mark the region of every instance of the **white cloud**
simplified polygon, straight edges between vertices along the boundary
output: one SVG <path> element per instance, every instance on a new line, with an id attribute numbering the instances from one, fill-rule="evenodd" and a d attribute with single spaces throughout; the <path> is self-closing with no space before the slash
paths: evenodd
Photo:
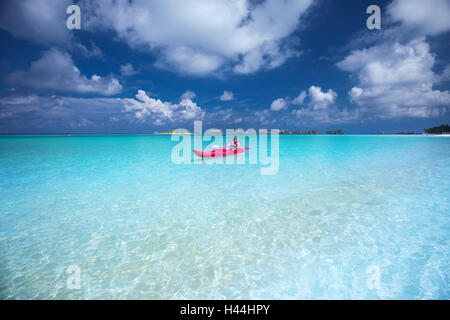
<path id="1" fill-rule="evenodd" d="M 241 74 L 247 74 L 252 73 L 257 71 L 263 67 L 268 69 L 272 69 L 277 67 L 283 64 L 288 59 L 292 57 L 298 57 L 301 53 L 288 47 L 281 49 L 281 45 L 279 41 L 275 41 L 262 44 L 261 46 L 251 50 L 244 55 L 241 62 L 234 67 L 234 72 Z"/>
<path id="2" fill-rule="evenodd" d="M 91 40 L 88 45 L 83 44 L 77 40 L 76 31 L 66 29 L 66 20 L 69 16 L 66 12 L 67 7 L 73 4 L 73 0 L 60 0 L 56 1 L 52 0 L 2 0 L 0 3 L 0 28 L 8 32 L 15 37 L 26 39 L 35 43 L 49 47 L 56 46 L 84 56 L 89 58 L 94 57 L 99 58 L 103 56 L 101 49 Z M 82 5 L 82 31 L 84 28 L 84 9 Z"/>
<path id="3" fill-rule="evenodd" d="M 43 53 L 42 57 L 36 61 L 32 62 L 29 70 L 25 71 L 16 71 L 6 76 L 6 80 L 10 83 L 21 87 L 39 90 L 44 90 L 60 92 L 87 93 L 96 93 L 104 95 L 113 95 L 118 93 L 122 90 L 122 86 L 117 79 L 110 77 L 102 77 L 94 74 L 89 78 L 81 74 L 80 70 L 75 66 L 70 55 L 55 49 L 51 49 Z"/>
<path id="4" fill-rule="evenodd" d="M 335 124 L 348 123 L 353 122 L 360 119 L 360 114 L 359 110 L 340 109 L 335 106 L 333 106 L 326 109 L 314 109 L 310 107 L 295 110 L 294 109 L 292 113 L 298 118 L 302 120 L 306 124 L 310 124 L 311 121 L 320 123 Z"/>
<path id="5" fill-rule="evenodd" d="M 18 105 L 29 104 L 38 102 L 39 99 L 38 96 L 34 95 L 30 95 L 28 96 L 24 96 L 8 97 L 0 98 L 0 105 Z"/>
<path id="6" fill-rule="evenodd" d="M 196 97 L 196 93 L 192 91 L 188 90 L 182 94 L 181 97 L 182 100 L 187 99 L 191 99 L 191 100 L 195 98 Z"/>
<path id="7" fill-rule="evenodd" d="M 116 126 L 120 127 L 131 123 L 138 128 L 145 128 L 149 126 L 146 120 L 150 120 L 156 125 L 162 125 L 166 123 L 192 123 L 193 120 L 202 119 L 205 113 L 196 103 L 189 99 L 183 99 L 176 104 L 150 98 L 144 91 L 140 90 L 134 99 L 110 98 L 80 98 L 55 96 L 47 97 L 34 95 L 12 96 L 0 98 L 0 133 L 12 129 L 20 131 L 25 127 L 32 130 L 38 128 L 57 128 L 61 130 L 82 129 L 87 127 L 94 130 L 107 127 Z M 230 109 L 229 114 L 233 114 Z"/>
<path id="8" fill-rule="evenodd" d="M 311 100 L 310 101 L 310 106 L 314 109 L 316 110 L 323 109 L 327 108 L 330 104 L 333 104 L 338 94 L 331 89 L 330 89 L 326 92 L 322 92 L 322 91 L 321 87 L 311 86 L 308 91 L 309 96 Z"/>
<path id="9" fill-rule="evenodd" d="M 274 100 L 271 105 L 270 109 L 273 111 L 279 111 L 287 108 L 287 104 L 285 100 L 286 99 L 280 98 L 275 100 Z"/>
<path id="10" fill-rule="evenodd" d="M 47 128 L 61 130 L 65 131 L 71 129 L 83 128 L 89 126 L 94 129 L 106 125 L 112 125 L 108 120 L 113 114 L 118 120 L 127 120 L 128 123 L 132 118 L 123 111 L 123 100 L 116 98 L 82 98 L 51 96 L 23 95 L 25 96 L 14 96 L 4 97 L 0 99 L 0 116 L 2 132 L 14 131 L 21 132 L 25 129 L 32 130 Z"/>
<path id="11" fill-rule="evenodd" d="M 270 110 L 263 110 L 261 111 L 256 111 L 252 116 L 256 121 L 262 124 L 266 124 L 269 123 L 270 117 Z"/>
<path id="12" fill-rule="evenodd" d="M 228 91 L 224 91 L 220 98 L 221 101 L 230 101 L 234 99 L 234 96 L 233 92 Z"/>
<path id="13" fill-rule="evenodd" d="M 26 95 L 24 96 L 17 96 L 0 98 L 0 109 L 3 116 L 2 118 L 8 117 L 12 117 L 18 114 L 20 114 L 40 111 L 44 103 L 42 101 L 38 96 L 34 95 Z"/>
<path id="14" fill-rule="evenodd" d="M 204 118 L 203 120 L 207 122 L 217 123 L 219 122 L 226 125 L 230 119 L 230 118 L 236 114 L 231 108 L 224 109 L 220 106 L 216 106 L 209 112 L 205 113 Z"/>
<path id="15" fill-rule="evenodd" d="M 186 73 L 198 76 L 204 75 L 212 72 L 218 69 L 223 64 L 223 60 L 220 56 L 211 54 L 206 54 L 198 50 L 187 47 L 182 46 L 174 48 L 168 48 L 164 50 L 162 56 L 160 56 L 155 64 L 158 67 L 169 70 L 176 70 L 182 73 Z"/>
<path id="16" fill-rule="evenodd" d="M 183 119 L 193 119 L 195 118 L 200 119 L 202 115 L 203 112 L 201 108 L 194 102 L 190 99 L 183 99 L 183 100 L 179 102 L 177 109 L 180 109 L 176 111 L 181 115 L 182 120 Z"/>
<path id="17" fill-rule="evenodd" d="M 139 98 L 131 99 L 111 98 L 105 97 L 81 98 L 54 96 L 39 96 L 33 95 L 0 97 L 0 132 L 4 133 L 13 132 L 24 132 L 24 128 L 31 131 L 46 132 L 53 130 L 67 132 L 105 132 L 113 127 L 124 132 L 129 132 L 134 130 L 145 132 L 152 128 L 152 124 L 160 126 L 165 124 L 175 127 L 185 127 L 192 124 L 193 119 L 203 119 L 206 115 L 209 122 L 220 121 L 219 127 L 225 127 L 236 121 L 244 120 L 242 111 L 235 112 L 231 109 L 222 110 L 216 109 L 217 113 L 205 113 L 202 109 L 189 99 L 173 104 L 166 102 L 162 102 L 163 106 L 154 105 L 150 110 L 144 111 L 141 118 L 136 117 L 138 111 L 149 108 L 149 104 L 133 107 L 129 100 L 134 100 L 138 103 L 145 104 L 141 99 L 147 100 L 148 94 L 138 92 Z M 131 107 L 128 111 L 126 106 Z"/>
<path id="18" fill-rule="evenodd" d="M 450 1 L 446 0 L 395 0 L 388 6 L 387 11 L 394 21 L 403 23 L 401 25 L 416 34 L 427 35 L 436 35 L 450 30 Z"/>
<path id="19" fill-rule="evenodd" d="M 305 91 L 303 91 L 294 99 L 293 99 L 292 103 L 295 105 L 301 105 L 304 101 L 306 97 L 306 95 L 307 95 Z"/>
<path id="20" fill-rule="evenodd" d="M 262 68 L 274 68 L 282 64 L 287 59 L 298 54 L 287 39 L 296 29 L 302 17 L 311 5 L 314 0 L 267 0 L 263 2 L 252 2 L 244 0 L 197 0 L 149 1 L 137 0 L 132 2 L 126 1 L 103 0 L 94 2 L 83 1 L 85 27 L 89 30 L 97 30 L 99 27 L 112 30 L 132 47 L 138 47 L 154 50 L 160 54 L 156 66 L 194 75 L 204 75 L 219 71 L 232 70 L 238 73 L 254 72 Z"/>
<path id="21" fill-rule="evenodd" d="M 88 58 L 94 57 L 99 58 L 103 57 L 103 54 L 100 48 L 92 41 L 90 43 L 90 47 L 84 45 L 80 43 L 74 42 L 72 48 L 74 52 L 76 51 L 81 53 L 84 56 Z"/>
<path id="22" fill-rule="evenodd" d="M 269 109 L 259 112 L 255 112 L 254 117 L 261 123 L 268 123 L 270 116 L 270 111 L 274 111 L 278 112 L 287 110 L 290 105 L 301 105 L 307 102 L 303 108 L 295 109 L 288 114 L 282 113 L 278 119 L 284 121 L 290 121 L 293 115 L 301 119 L 306 123 L 309 121 L 328 123 L 337 123 L 348 122 L 359 118 L 359 113 L 356 111 L 350 111 L 346 109 L 340 109 L 336 106 L 333 105 L 337 97 L 337 93 L 330 88 L 326 91 L 322 91 L 321 87 L 312 86 L 306 91 L 302 91 L 295 99 L 285 98 L 280 98 L 273 101 L 269 111 Z"/>
<path id="23" fill-rule="evenodd" d="M 155 66 L 173 71 L 199 76 L 233 71 L 237 73 L 250 73 L 265 68 L 271 69 L 280 66 L 290 57 L 298 56 L 299 52 L 290 37 L 297 28 L 302 18 L 313 3 L 313 0 L 272 0 L 260 1 L 236 0 L 196 0 L 148 1 L 102 0 L 94 1 L 80 0 L 78 4 L 82 10 L 82 31 L 112 30 L 118 37 L 134 48 L 146 49 L 159 54 Z M 67 0 L 56 1 L 48 0 L 37 1 L 31 0 L 3 0 L 0 4 L 0 27 L 16 36 L 49 46 L 57 45 L 76 50 L 87 56 L 101 56 L 101 52 L 94 46 L 90 49 L 83 45 L 74 41 L 76 33 L 67 29 L 64 22 L 67 18 L 66 9 L 73 1 Z"/>
<path id="24" fill-rule="evenodd" d="M 0 28 L 5 30 L 17 37 L 25 38 L 37 43 L 55 45 L 68 45 L 72 37 L 70 32 L 66 27 L 66 8 L 73 2 L 69 0 L 54 1 L 50 0 L 32 1 L 2 0 L 0 3 Z"/>
<path id="25" fill-rule="evenodd" d="M 120 66 L 120 71 L 123 77 L 124 76 L 132 76 L 137 74 L 138 72 L 138 71 L 134 69 L 133 65 L 131 63 L 127 63 L 125 64 Z"/>
<path id="26" fill-rule="evenodd" d="M 433 90 L 433 85 L 443 77 L 435 74 L 432 70 L 435 61 L 434 57 L 430 52 L 430 47 L 424 39 L 420 38 L 403 45 L 397 42 L 377 45 L 367 49 L 354 51 L 343 60 L 337 64 L 341 69 L 350 72 L 358 78 L 358 84 L 350 90 L 349 96 L 352 101 L 362 107 L 364 112 L 369 113 L 376 117 L 386 117 L 390 118 L 403 116 L 416 117 L 429 117 L 439 115 L 444 109 L 440 108 L 450 104 L 450 93 L 446 91 Z"/>
<path id="27" fill-rule="evenodd" d="M 196 119 L 202 119 L 203 111 L 197 104 L 190 99 L 183 99 L 177 104 L 173 104 L 169 102 L 164 102 L 159 99 L 154 99 L 148 96 L 143 90 L 139 90 L 136 95 L 136 99 L 122 99 L 125 107 L 125 111 L 129 112 L 133 112 L 136 118 L 143 121 L 149 118 L 153 120 L 156 125 L 162 125 L 168 122 L 172 122 Z"/>
<path id="28" fill-rule="evenodd" d="M 338 94 L 334 90 L 330 89 L 326 91 L 322 91 L 322 88 L 317 86 L 312 85 L 308 90 L 308 92 L 303 91 L 297 98 L 292 101 L 298 104 L 302 104 L 307 99 L 306 106 L 302 108 L 293 110 L 292 113 L 306 124 L 311 122 L 311 121 L 323 123 L 342 123 L 354 121 L 359 119 L 360 115 L 358 110 L 341 109 L 334 105 Z"/>
<path id="29" fill-rule="evenodd" d="M 0 112 L 0 119 L 2 119 L 9 118 L 13 116 L 13 113 L 11 112 Z"/>
<path id="30" fill-rule="evenodd" d="M 445 82 L 449 80 L 450 80 L 450 65 L 447 65 L 440 76 L 439 77 L 439 82 Z"/>
<path id="31" fill-rule="evenodd" d="M 337 65 L 342 69 L 351 72 L 358 72 L 358 78 L 361 84 L 365 85 L 374 86 L 404 83 L 416 83 L 421 81 L 432 82 L 435 76 L 431 69 L 434 63 L 434 58 L 429 51 L 429 45 L 422 39 L 417 39 L 405 45 L 403 45 L 397 42 L 374 46 L 368 49 L 354 51 Z"/>
<path id="32" fill-rule="evenodd" d="M 81 119 L 77 121 L 74 120 L 70 122 L 70 126 L 73 127 L 81 128 L 84 127 L 92 126 L 95 124 L 92 121 L 84 118 Z"/>

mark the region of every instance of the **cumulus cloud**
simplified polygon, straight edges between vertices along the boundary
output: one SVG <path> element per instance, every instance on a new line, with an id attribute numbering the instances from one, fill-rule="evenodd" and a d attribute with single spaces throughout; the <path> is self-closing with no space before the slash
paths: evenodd
<path id="1" fill-rule="evenodd" d="M 5 133 L 10 132 L 49 132 L 53 130 L 57 132 L 78 131 L 82 131 L 88 127 L 90 131 L 98 129 L 102 132 L 104 127 L 112 124 L 108 120 L 112 115 L 119 120 L 130 122 L 133 118 L 123 112 L 123 101 L 117 98 L 104 98 L 100 97 L 92 98 L 84 98 L 53 96 L 23 95 L 17 95 L 0 98 L 0 132 Z"/>
<path id="2" fill-rule="evenodd" d="M 367 49 L 354 51 L 343 60 L 338 63 L 338 67 L 353 74 L 358 80 L 358 84 L 349 91 L 350 100 L 362 107 L 364 112 L 370 113 L 376 117 L 385 117 L 389 118 L 405 116 L 414 117 L 429 117 L 439 115 L 442 110 L 438 107 L 446 107 L 450 102 L 450 92 L 433 90 L 433 84 L 443 78 L 432 71 L 435 60 L 434 56 L 430 53 L 430 47 L 424 38 L 413 40 L 406 44 L 394 43 L 388 43 L 377 45 Z"/>
<path id="3" fill-rule="evenodd" d="M 204 75 L 223 70 L 232 70 L 237 73 L 249 73 L 265 68 L 274 68 L 282 64 L 290 57 L 298 55 L 298 51 L 288 39 L 296 29 L 301 19 L 310 7 L 314 0 L 267 0 L 263 2 L 255 2 L 244 0 L 220 0 L 214 1 L 204 0 L 186 1 L 182 0 L 164 1 L 124 1 L 101 0 L 94 2 L 83 1 L 85 28 L 89 30 L 105 29 L 112 30 L 132 47 L 139 47 L 157 51 L 159 55 L 156 66 L 193 75 Z"/>
<path id="4" fill-rule="evenodd" d="M 222 72 L 249 73 L 255 72 L 263 68 L 270 69 L 282 65 L 287 59 L 300 55 L 296 44 L 291 37 L 307 11 L 311 6 L 314 0 L 271 0 L 259 1 L 239 0 L 147 1 L 103 0 L 93 1 L 81 0 L 77 3 L 82 9 L 82 31 L 111 30 L 121 39 L 132 47 L 151 51 L 158 54 L 155 66 L 173 71 L 199 76 Z M 69 0 L 54 1 L 50 0 L 35 1 L 31 0 L 5 0 L 0 3 L 0 27 L 16 36 L 49 46 L 59 45 L 68 48 L 78 49 L 87 56 L 101 56 L 101 52 L 95 47 L 89 48 L 74 41 L 76 33 L 67 29 L 64 22 L 67 18 L 66 9 L 73 2 Z"/>
<path id="5" fill-rule="evenodd" d="M 213 123 L 215 124 L 220 123 L 220 124 L 225 126 L 229 123 L 232 116 L 236 115 L 236 113 L 233 109 L 229 108 L 224 109 L 220 106 L 216 106 L 210 111 L 204 114 L 204 116 L 203 120 L 207 122 L 208 123 Z"/>
<path id="6" fill-rule="evenodd" d="M 297 97 L 293 99 L 292 103 L 295 105 L 299 105 L 303 104 L 304 101 L 307 95 L 305 91 L 302 91 Z"/>
<path id="7" fill-rule="evenodd" d="M 290 113 L 295 115 L 299 118 L 313 120 L 317 122 L 336 122 L 338 117 L 342 117 L 343 122 L 347 121 L 350 119 L 356 119 L 356 114 L 346 110 L 340 112 L 336 106 L 329 107 L 334 104 L 338 94 L 331 89 L 323 92 L 321 87 L 312 86 L 306 91 L 301 91 L 299 95 L 293 99 L 289 98 L 280 98 L 273 101 L 270 107 L 270 111 L 284 111 L 288 109 L 289 105 L 300 105 L 305 104 L 303 108 L 295 109 Z M 269 113 L 269 109 L 264 112 L 257 115 L 263 121 L 267 120 Z"/>
<path id="8" fill-rule="evenodd" d="M 95 98 L 78 98 L 72 97 L 50 96 L 51 97 L 32 95 L 25 95 L 21 96 L 15 96 L 5 97 L 0 99 L 0 110 L 13 113 L 14 115 L 18 115 L 33 112 L 35 112 L 43 116 L 51 117 L 55 115 L 52 111 L 58 111 L 58 116 L 65 115 L 69 117 L 75 114 L 81 114 L 86 117 L 90 115 L 109 114 L 113 112 L 119 112 L 123 107 L 123 102 L 118 98 L 103 98 L 99 97 Z"/>
<path id="9" fill-rule="evenodd" d="M 12 112 L 1 112 L 0 110 L 0 120 L 3 119 L 8 118 L 14 115 L 13 114 Z"/>
<path id="10" fill-rule="evenodd" d="M 83 118 L 77 121 L 71 121 L 70 125 L 73 127 L 78 127 L 78 128 L 91 126 L 95 125 L 93 124 L 95 123 L 88 119 Z"/>
<path id="11" fill-rule="evenodd" d="M 447 0 L 429 0 L 425 1 L 421 0 L 395 0 L 388 6 L 387 11 L 394 22 L 401 22 L 403 27 L 417 34 L 426 35 L 436 35 L 450 30 L 450 2 Z"/>
<path id="12" fill-rule="evenodd" d="M 301 54 L 299 51 L 288 48 L 281 49 L 280 42 L 271 42 L 263 44 L 259 47 L 252 50 L 243 55 L 242 61 L 233 68 L 234 72 L 240 74 L 247 74 L 252 73 L 257 71 L 263 67 L 268 69 L 272 69 L 277 67 L 283 64 L 288 59 L 292 57 L 297 57 Z"/>
<path id="13" fill-rule="evenodd" d="M 131 63 L 127 63 L 125 64 L 120 66 L 120 71 L 122 76 L 132 76 L 137 74 L 138 72 L 138 71 L 134 69 L 133 65 Z"/>
<path id="14" fill-rule="evenodd" d="M 191 99 L 191 100 L 195 98 L 196 97 L 196 93 L 192 91 L 188 90 L 181 95 L 181 100 L 187 99 Z"/>
<path id="15" fill-rule="evenodd" d="M 59 92 L 86 93 L 96 93 L 104 95 L 113 95 L 118 93 L 122 90 L 122 86 L 117 79 L 110 76 L 106 77 L 102 77 L 94 74 L 89 78 L 81 74 L 80 70 L 75 66 L 70 55 L 56 49 L 51 49 L 44 52 L 43 56 L 36 61 L 32 62 L 29 70 L 25 71 L 16 71 L 6 76 L 6 81 L 12 84 L 20 87 L 38 90 L 43 90 Z"/>
<path id="16" fill-rule="evenodd" d="M 139 90 L 136 95 L 136 99 L 122 99 L 126 112 L 133 112 L 136 119 L 143 121 L 147 119 L 153 120 L 155 125 L 162 125 L 168 122 L 173 122 L 186 120 L 201 119 L 203 111 L 197 104 L 190 99 L 183 99 L 177 104 L 173 104 L 169 102 L 164 102 L 159 99 L 154 99 L 148 96 L 143 90 Z"/>
<path id="17" fill-rule="evenodd" d="M 274 114 L 269 109 L 261 110 L 252 110 L 251 114 L 249 110 L 238 108 L 234 109 L 230 108 L 223 108 L 220 106 L 216 106 L 204 114 L 203 120 L 205 125 L 206 126 L 222 128 L 233 128 L 229 125 L 243 124 L 249 128 L 256 126 L 264 125 L 268 124 L 272 122 Z M 277 118 L 281 115 L 277 114 Z"/>
<path id="18" fill-rule="evenodd" d="M 266 124 L 270 122 L 270 110 L 259 110 L 261 111 L 256 111 L 252 116 L 254 117 L 256 121 L 262 124 Z"/>
<path id="19" fill-rule="evenodd" d="M 221 101 L 230 101 L 234 99 L 234 96 L 233 92 L 228 91 L 224 91 L 220 98 Z"/>
<path id="20" fill-rule="evenodd" d="M 37 1 L 23 0 L 19 1 L 15 0 L 2 0 L 0 3 L 0 28 L 7 31 L 17 37 L 25 38 L 37 43 L 55 45 L 68 45 L 72 37 L 70 32 L 65 25 L 67 16 L 66 9 L 73 2 L 69 0 L 59 0 L 61 1 L 45 0 Z"/>
<path id="21" fill-rule="evenodd" d="M 439 82 L 445 82 L 450 80 L 450 65 L 447 65 L 440 76 L 439 77 Z"/>
<path id="22" fill-rule="evenodd" d="M 330 89 L 324 91 L 321 87 L 312 85 L 307 91 L 302 91 L 297 98 L 293 100 L 293 104 L 303 104 L 305 101 L 305 106 L 301 108 L 292 110 L 292 114 L 303 121 L 304 125 L 312 121 L 322 123 L 334 124 L 350 122 L 354 121 L 360 118 L 360 114 L 358 110 L 350 110 L 346 108 L 339 108 L 335 103 L 338 95 L 334 90 Z"/>
<path id="23" fill-rule="evenodd" d="M 437 117 L 447 111 L 450 103 L 450 91 L 434 89 L 436 84 L 447 81 L 449 72 L 448 66 L 441 74 L 435 74 L 435 56 L 431 51 L 425 36 L 434 36 L 450 31 L 450 2 L 446 0 L 432 0 L 428 1 L 414 0 L 395 0 L 387 6 L 387 13 L 391 21 L 398 24 L 386 29 L 369 41 L 359 41 L 369 48 L 354 50 L 336 65 L 343 70 L 351 73 L 351 78 L 357 80 L 356 84 L 348 93 L 351 102 L 359 106 L 359 112 L 367 118 L 386 118 L 409 117 L 420 118 Z"/>
<path id="24" fill-rule="evenodd" d="M 344 109 L 340 109 L 335 106 L 333 106 L 326 109 L 320 110 L 316 110 L 309 107 L 295 110 L 291 111 L 297 118 L 303 120 L 303 123 L 306 124 L 311 123 L 311 121 L 319 123 L 334 124 L 348 123 L 353 122 L 359 119 L 361 115 L 359 110 Z"/>
<path id="25" fill-rule="evenodd" d="M 206 54 L 198 50 L 182 46 L 181 47 L 169 48 L 162 51 L 162 55 L 158 59 L 155 64 L 157 67 L 168 70 L 176 70 L 183 73 L 200 76 L 210 73 L 218 69 L 223 64 L 223 60 L 220 56 L 211 54 Z"/>
<path id="26" fill-rule="evenodd" d="M 27 95 L 23 96 L 18 96 L 6 97 L 0 98 L 0 113 L 2 114 L 2 118 L 13 117 L 19 114 L 34 112 L 37 112 L 41 110 L 41 106 L 42 100 L 38 96 L 34 95 Z"/>
<path id="27" fill-rule="evenodd" d="M 21 96 L 9 97 L 0 98 L 0 105 L 21 105 L 34 103 L 38 102 L 38 96 L 34 95 L 29 95 L 25 96 Z"/>
<path id="28" fill-rule="evenodd" d="M 112 126 L 130 132 L 130 123 L 138 130 L 148 130 L 148 124 L 146 120 L 150 120 L 155 125 L 182 123 L 190 123 L 194 120 L 203 118 L 205 112 L 194 102 L 189 99 L 183 99 L 176 104 L 150 98 L 144 91 L 140 90 L 135 99 L 109 98 L 104 97 L 84 98 L 54 96 L 18 95 L 0 98 L 0 132 L 24 132 L 24 130 L 48 132 L 48 129 L 65 132 L 70 131 L 79 132 L 92 131 L 103 132 Z M 229 114 L 233 114 L 230 109 Z"/>
<path id="29" fill-rule="evenodd" d="M 279 111 L 287 108 L 287 104 L 285 100 L 286 99 L 281 98 L 277 98 L 279 99 L 274 100 L 271 105 L 270 109 L 273 111 Z"/>
<path id="30" fill-rule="evenodd" d="M 308 91 L 308 94 L 310 98 L 310 106 L 315 110 L 325 109 L 331 104 L 333 104 L 338 94 L 331 89 L 325 92 L 322 91 L 321 87 L 311 86 Z"/>
<path id="31" fill-rule="evenodd" d="M 60 0 L 56 1 L 52 0 L 2 0 L 0 3 L 0 28 L 8 32 L 15 37 L 21 38 L 49 47 L 57 46 L 84 56 L 89 58 L 94 57 L 99 58 L 103 56 L 102 52 L 98 46 L 92 41 L 87 44 L 82 44 L 77 38 L 77 32 L 67 29 L 66 24 L 67 15 L 66 10 L 68 6 L 73 4 L 73 0 Z M 82 27 L 84 30 L 84 9 L 82 12 Z"/>

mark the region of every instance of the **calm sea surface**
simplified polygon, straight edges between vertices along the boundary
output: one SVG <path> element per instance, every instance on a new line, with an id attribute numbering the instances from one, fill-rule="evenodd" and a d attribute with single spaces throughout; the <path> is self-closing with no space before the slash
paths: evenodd
<path id="1" fill-rule="evenodd" d="M 372 136 L 356 135 L 334 136 L 280 136 L 279 172 L 271 177 L 260 175 L 261 165 L 174 164 L 171 160 L 172 143 L 169 136 L 147 135 L 75 135 L 71 136 L 0 136 L 0 298 L 7 299 L 225 299 L 423 299 L 449 299 L 450 207 L 450 138 L 425 136 Z M 72 289 L 74 277 L 80 276 L 79 289 Z"/>

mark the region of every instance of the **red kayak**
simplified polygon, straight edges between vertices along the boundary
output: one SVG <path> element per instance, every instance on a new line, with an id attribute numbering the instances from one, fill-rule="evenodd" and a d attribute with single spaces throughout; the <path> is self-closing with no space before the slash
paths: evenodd
<path id="1" fill-rule="evenodd" d="M 245 149 L 241 148 L 239 148 L 235 150 L 219 149 L 214 150 L 210 151 L 202 151 L 194 150 L 194 153 L 198 156 L 203 158 L 207 158 L 224 156 L 228 156 L 228 155 L 244 153 L 245 151 Z"/>

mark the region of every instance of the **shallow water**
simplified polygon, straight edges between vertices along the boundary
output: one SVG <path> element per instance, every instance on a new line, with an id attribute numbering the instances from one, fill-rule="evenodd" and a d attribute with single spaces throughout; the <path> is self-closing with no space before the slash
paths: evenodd
<path id="1" fill-rule="evenodd" d="M 171 160 L 171 149 L 176 143 L 170 141 L 170 136 L 140 135 L 88 136 L 0 136 L 0 297 L 4 299 L 101 299 L 105 298 L 134 299 L 320 299 L 449 299 L 450 163 L 450 138 L 421 136 L 280 136 L 280 167 L 277 175 L 261 176 L 261 165 L 174 165 Z M 67 268 L 72 265 L 80 269 L 80 289 L 69 289 Z M 376 274 L 379 270 L 379 282 L 373 280 Z"/>

